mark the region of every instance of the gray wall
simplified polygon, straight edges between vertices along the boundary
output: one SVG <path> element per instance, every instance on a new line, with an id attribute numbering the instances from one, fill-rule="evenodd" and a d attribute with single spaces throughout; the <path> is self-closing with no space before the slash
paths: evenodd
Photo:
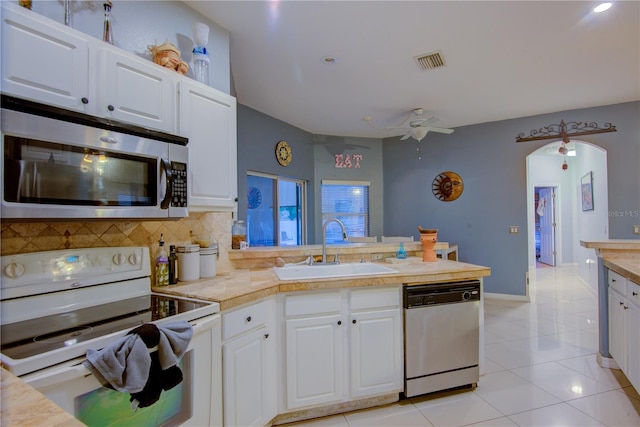
<path id="1" fill-rule="evenodd" d="M 139 56 L 151 60 L 151 56 L 148 52 L 147 46 L 169 41 L 179 48 L 183 60 L 191 65 L 191 52 L 193 48 L 193 39 L 192 23 L 199 22 L 207 24 L 210 28 L 208 45 L 211 61 L 209 66 L 211 86 L 229 95 L 231 86 L 229 52 L 229 32 L 180 1 L 114 1 L 111 17 L 113 31 L 114 45 Z M 103 31 L 104 11 L 102 1 L 72 1 L 72 28 L 101 40 Z M 62 1 L 37 1 L 33 2 L 32 10 L 60 23 L 64 23 L 64 9 Z M 191 68 L 186 76 L 193 77 Z"/>
<path id="2" fill-rule="evenodd" d="M 370 236 L 378 236 L 378 241 L 383 234 L 383 183 L 382 160 L 382 139 L 326 136 L 315 135 L 315 159 L 314 163 L 315 171 L 315 181 L 314 185 L 316 197 L 315 202 L 317 207 L 316 216 L 318 220 L 311 225 L 315 227 L 315 233 L 320 244 L 322 227 L 321 220 L 321 184 L 323 180 L 370 181 L 369 196 L 370 228 Z M 359 168 L 335 168 L 335 154 L 353 155 L 358 154 L 362 155 Z"/>
<path id="3" fill-rule="evenodd" d="M 307 181 L 307 205 L 308 211 L 307 220 L 309 224 L 315 224 L 314 203 L 314 155 L 313 154 L 312 134 L 238 103 L 238 113 L 237 117 L 238 127 L 237 133 L 238 151 L 238 218 L 246 221 L 247 203 L 246 179 L 247 171 L 253 171 L 303 180 Z M 292 161 L 288 166 L 284 167 L 277 162 L 275 155 L 275 145 L 282 140 L 287 141 L 292 150 Z M 309 243 L 315 242 L 314 228 L 309 225 L 307 237 Z"/>
<path id="4" fill-rule="evenodd" d="M 418 235 L 416 227 L 438 228 L 438 240 L 459 243 L 460 260 L 491 267 L 493 273 L 485 280 L 486 292 L 520 295 L 526 294 L 525 275 L 527 271 L 526 156 L 552 140 L 518 143 L 514 141 L 518 134 L 559 122 L 581 121 L 596 122 L 600 125 L 609 122 L 617 127 L 618 132 L 581 136 L 581 140 L 600 146 L 607 150 L 609 211 L 629 212 L 619 216 L 609 215 L 609 238 L 639 238 L 632 234 L 632 225 L 640 222 L 640 136 L 640 101 L 609 106 L 597 107 L 461 127 L 450 135 L 430 134 L 421 142 L 422 160 L 417 159 L 414 141 L 399 141 L 396 137 L 383 140 L 384 194 L 384 230 L 386 234 Z M 464 193 L 454 202 L 441 202 L 432 195 L 431 184 L 436 174 L 448 170 L 458 173 L 464 181 Z M 510 225 L 520 226 L 520 234 L 508 235 Z"/>

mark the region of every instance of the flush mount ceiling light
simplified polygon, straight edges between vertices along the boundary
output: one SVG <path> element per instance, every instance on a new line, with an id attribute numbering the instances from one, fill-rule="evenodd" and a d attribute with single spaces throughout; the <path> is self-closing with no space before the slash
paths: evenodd
<path id="1" fill-rule="evenodd" d="M 608 10 L 612 7 L 612 3 L 610 2 L 605 2 L 598 5 L 592 9 L 594 13 L 601 13 Z"/>
<path id="2" fill-rule="evenodd" d="M 337 61 L 336 57 L 330 56 L 326 56 L 322 58 L 321 61 L 325 64 L 331 65 L 336 63 Z"/>

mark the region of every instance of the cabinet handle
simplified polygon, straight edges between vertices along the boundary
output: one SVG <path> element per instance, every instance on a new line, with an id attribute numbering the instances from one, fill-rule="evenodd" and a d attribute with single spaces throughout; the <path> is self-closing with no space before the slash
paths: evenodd
<path id="1" fill-rule="evenodd" d="M 619 305 L 623 305 L 625 304 L 621 301 L 620 300 Z"/>
<path id="2" fill-rule="evenodd" d="M 339 320 L 337 323 L 337 325 L 341 325 L 343 323 Z"/>
<path id="3" fill-rule="evenodd" d="M 86 104 L 85 105 L 89 103 L 89 102 L 88 98 L 84 97 L 82 97 L 81 100 L 82 104 Z"/>
<path id="4" fill-rule="evenodd" d="M 269 333 L 266 333 L 264 336 L 265 339 L 268 339 L 269 337 Z"/>
<path id="5" fill-rule="evenodd" d="M 353 324 L 356 324 L 357 322 L 356 318 L 355 320 L 354 318 L 352 321 Z"/>
<path id="6" fill-rule="evenodd" d="M 627 310 L 630 308 L 628 306 L 624 306 L 624 309 Z"/>
<path id="7" fill-rule="evenodd" d="M 632 294 L 633 296 L 637 296 L 639 294 L 637 292 L 633 291 Z"/>
<path id="8" fill-rule="evenodd" d="M 611 280 L 612 282 L 616 282 L 616 279 L 612 278 Z"/>
<path id="9" fill-rule="evenodd" d="M 108 104 L 107 109 L 112 112 L 115 109 L 113 105 L 109 105 Z"/>
<path id="10" fill-rule="evenodd" d="M 251 322 L 252 319 L 251 316 L 248 316 L 246 319 L 247 322 Z"/>

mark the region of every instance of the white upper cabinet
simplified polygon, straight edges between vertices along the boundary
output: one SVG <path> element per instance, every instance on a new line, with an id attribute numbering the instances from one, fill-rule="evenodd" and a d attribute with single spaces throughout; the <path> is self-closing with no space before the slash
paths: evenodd
<path id="1" fill-rule="evenodd" d="M 176 133 L 176 82 L 181 75 L 159 66 L 151 61 L 136 56 L 9 2 L 2 2 L 2 93 L 100 117 L 113 119 L 168 133 Z"/>
<path id="2" fill-rule="evenodd" d="M 19 6 L 2 1 L 2 92 L 10 95 L 81 112 L 87 112 L 89 102 L 91 98 L 89 80 L 89 40 L 77 31 L 63 25 L 57 25 L 53 22 Z"/>
<path id="3" fill-rule="evenodd" d="M 131 55 L 118 49 L 103 44 L 98 54 L 98 80 L 92 83 L 98 87 L 98 96 L 93 106 L 95 115 L 133 123 L 148 128 L 156 129 L 170 133 L 176 133 L 176 81 L 180 76 L 175 72 L 159 66 L 151 61 Z"/>
<path id="4" fill-rule="evenodd" d="M 179 81 L 179 133 L 189 139 L 189 172 L 188 185 L 190 210 L 208 210 L 213 207 L 220 209 L 235 209 L 237 194 L 237 139 L 236 120 L 237 116 L 236 99 L 215 89 L 187 79 Z"/>

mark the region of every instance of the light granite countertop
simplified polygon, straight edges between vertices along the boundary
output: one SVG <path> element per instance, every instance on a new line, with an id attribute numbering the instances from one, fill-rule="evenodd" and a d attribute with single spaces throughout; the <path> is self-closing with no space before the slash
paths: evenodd
<path id="1" fill-rule="evenodd" d="M 174 285 L 151 288 L 155 292 L 218 302 L 222 311 L 244 304 L 249 303 L 280 292 L 286 292 L 371 286 L 382 286 L 398 284 L 418 285 L 417 284 L 448 282 L 489 276 L 491 271 L 489 267 L 447 260 L 439 260 L 435 262 L 424 262 L 419 258 L 413 258 L 403 262 L 382 264 L 397 271 L 397 273 L 351 277 L 297 280 L 279 280 L 271 268 L 236 270 L 228 274 L 209 279 L 185 282 Z"/>
<path id="2" fill-rule="evenodd" d="M 2 367 L 1 373 L 1 397 L 0 426 L 21 426 L 80 427 L 85 425 L 58 406 L 41 393 Z"/>
<path id="3" fill-rule="evenodd" d="M 629 256 L 628 258 L 610 258 L 605 256 L 603 259 L 604 266 L 631 280 L 631 281 L 640 286 L 640 251 L 637 256 L 633 257 Z"/>
<path id="4" fill-rule="evenodd" d="M 177 285 L 152 288 L 156 292 L 206 300 L 220 303 L 221 311 L 258 300 L 280 292 L 284 292 L 369 286 L 381 286 L 405 283 L 409 285 L 454 281 L 490 276 L 491 268 L 471 264 L 445 260 L 434 262 L 424 262 L 419 258 L 412 257 L 405 262 L 389 263 L 382 263 L 398 272 L 397 273 L 374 276 L 366 276 L 288 281 L 280 281 L 271 268 L 235 270 L 228 274 L 209 279 L 190 282 L 183 282 Z M 3 368 L 1 374 L 2 394 L 1 425 L 6 426 L 85 426 L 42 394 Z"/>

